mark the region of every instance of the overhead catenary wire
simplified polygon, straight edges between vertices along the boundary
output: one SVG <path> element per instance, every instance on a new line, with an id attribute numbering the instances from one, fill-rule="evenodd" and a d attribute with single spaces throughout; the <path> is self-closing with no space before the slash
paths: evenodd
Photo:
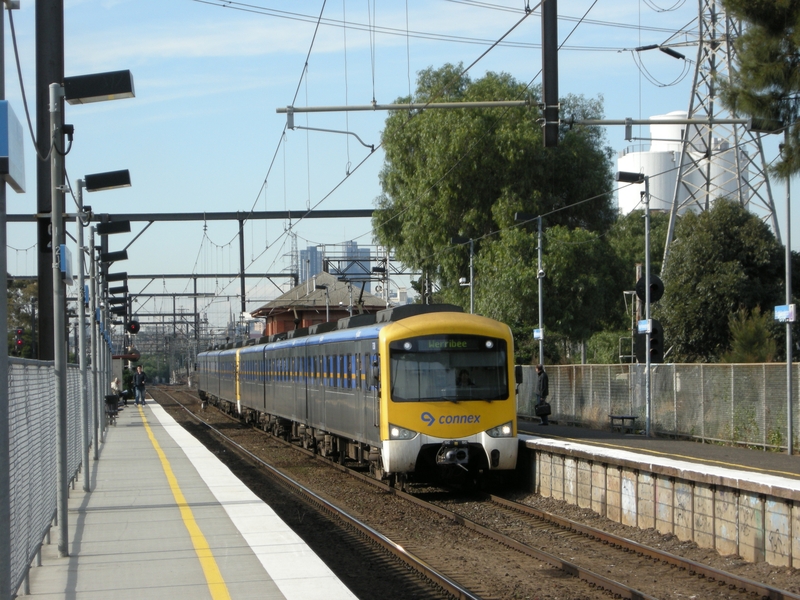
<path id="1" fill-rule="evenodd" d="M 311 15 L 304 14 L 263 7 L 253 4 L 223 0 L 191 0 L 198 3 L 279 18 L 304 22 L 314 22 L 318 19 Z M 446 42 L 484 45 L 493 42 L 489 39 L 463 36 L 459 36 L 412 30 L 408 32 L 402 29 L 383 26 L 375 27 L 375 31 L 382 34 Z M 564 15 L 559 15 L 559 21 L 576 22 L 618 29 L 627 29 L 666 33 L 675 33 L 674 29 L 662 27 L 643 26 L 635 24 L 586 19 Z M 335 19 L 325 18 L 320 21 L 325 25 L 335 27 L 346 27 L 353 30 L 369 32 L 371 27 L 368 23 L 344 22 Z M 502 46 L 534 49 L 539 48 L 539 44 L 527 42 L 505 41 Z M 586 50 L 617 51 L 621 48 L 603 47 L 579 47 L 565 46 L 563 50 Z M 518 14 L 527 12 L 523 9 L 513 9 L 494 6 L 485 6 L 482 8 L 492 8 Z M 534 8 L 530 14 L 538 15 Z M 458 0 L 447 0 L 453 2 Z"/>
<path id="2" fill-rule="evenodd" d="M 277 241 L 286 237 L 307 214 L 315 209 L 326 200 L 354 174 L 358 171 L 363 164 L 365 164 L 374 153 L 374 152 L 365 157 L 351 170 L 326 194 L 315 204 L 309 208 L 305 213 L 298 216 L 297 220 L 286 228 L 283 233 L 278 236 L 272 245 L 278 242 Z M 462 72 L 459 76 L 461 76 L 473 67 L 501 41 L 506 37 L 524 21 L 528 15 L 526 14 L 516 23 L 498 40 L 491 47 L 486 50 L 465 69 Z M 255 258 L 257 259 L 264 255 L 270 248 L 266 248 Z M 309 49 L 304 65 L 307 65 L 311 50 Z M 296 91 L 293 102 L 296 101 L 297 95 Z M 284 127 L 284 136 L 287 127 Z"/>
<path id="3" fill-rule="evenodd" d="M 371 20 L 369 27 L 371 27 L 374 35 L 374 32 L 379 31 L 383 32 L 383 30 L 375 26 L 374 20 Z M 414 37 L 412 32 L 409 31 L 407 26 L 406 31 L 402 32 L 408 39 Z M 269 244 L 267 249 L 263 252 L 261 252 L 257 258 L 261 258 L 268 248 L 277 244 L 278 240 L 273 240 L 273 244 Z M 262 186 L 262 190 L 265 189 L 266 183 L 268 179 L 269 174 L 268 172 L 268 176 L 264 178 L 264 183 Z M 284 143 L 282 146 L 284 149 L 284 154 L 286 149 L 285 144 Z M 260 191 L 258 196 L 256 202 L 260 199 Z M 294 223 L 289 229 L 294 229 Z M 307 207 L 310 207 L 310 201 L 307 205 Z M 366 233 L 358 237 L 363 237 L 363 235 L 368 235 Z M 210 2 L 205 2 L 208 4 L 213 4 Z M 348 170 L 348 176 L 350 173 L 349 168 Z M 476 5 L 480 3 L 471 3 Z M 282 233 L 280 237 L 284 237 Z M 242 4 L 240 3 L 232 3 L 235 4 Z M 318 207 L 318 204 L 313 205 Z M 469 3 L 465 2 L 465 4 L 471 4 Z M 276 147 L 276 154 L 278 150 Z M 343 18 L 343 24 L 345 21 Z M 309 195 L 309 201 L 310 199 L 310 193 Z M 255 261 L 251 261 L 251 265 L 252 263 Z M 266 195 L 265 200 L 266 202 Z M 285 136 L 285 130 L 284 133 Z M 271 173 L 271 167 L 270 170 Z"/>

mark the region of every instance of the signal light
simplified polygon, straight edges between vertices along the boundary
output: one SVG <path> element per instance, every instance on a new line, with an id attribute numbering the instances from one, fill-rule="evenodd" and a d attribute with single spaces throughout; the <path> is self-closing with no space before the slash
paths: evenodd
<path id="1" fill-rule="evenodd" d="M 24 344 L 23 335 L 25 330 L 21 328 L 17 328 L 15 332 L 16 336 L 15 341 L 15 350 L 17 354 L 21 354 L 22 349 Z"/>
<path id="2" fill-rule="evenodd" d="M 129 333 L 134 334 L 138 334 L 140 330 L 140 325 L 138 321 L 132 320 L 127 325 L 126 329 Z"/>
<path id="3" fill-rule="evenodd" d="M 650 335 L 650 343 L 649 347 L 650 361 L 652 363 L 662 363 L 664 358 L 663 329 L 659 321 L 652 319 L 652 329 Z"/>

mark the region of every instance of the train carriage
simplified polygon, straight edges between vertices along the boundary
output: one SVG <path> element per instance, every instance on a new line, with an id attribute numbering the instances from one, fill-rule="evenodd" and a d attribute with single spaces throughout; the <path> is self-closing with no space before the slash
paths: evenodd
<path id="1" fill-rule="evenodd" d="M 375 476 L 402 479 L 469 473 L 474 476 L 493 471 L 514 470 L 517 456 L 515 383 L 521 383 L 513 364 L 513 341 L 508 327 L 494 320 L 461 312 L 459 308 L 446 305 L 410 305 L 300 330 L 250 346 L 209 351 L 199 354 L 201 396 L 210 398 L 277 435 L 291 438 L 343 462 L 346 458 L 368 466 Z"/>

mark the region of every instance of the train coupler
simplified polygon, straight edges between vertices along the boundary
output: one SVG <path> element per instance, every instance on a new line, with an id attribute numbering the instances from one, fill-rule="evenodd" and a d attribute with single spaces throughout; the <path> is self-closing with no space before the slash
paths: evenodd
<path id="1" fill-rule="evenodd" d="M 436 459 L 437 466 L 446 465 L 455 465 L 465 470 L 469 470 L 464 465 L 469 465 L 469 446 L 468 442 L 464 441 L 453 440 L 444 442 L 437 452 Z"/>

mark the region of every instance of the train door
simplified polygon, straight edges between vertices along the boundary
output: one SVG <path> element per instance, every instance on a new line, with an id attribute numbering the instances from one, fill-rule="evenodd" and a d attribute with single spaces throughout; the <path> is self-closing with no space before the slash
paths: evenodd
<path id="1" fill-rule="evenodd" d="M 380 443 L 379 427 L 380 423 L 380 415 L 379 411 L 380 403 L 378 384 L 374 376 L 376 367 L 373 366 L 377 360 L 377 340 L 366 340 L 358 345 L 361 368 L 360 378 L 361 387 L 358 391 L 363 409 L 364 437 L 376 445 Z"/>
<path id="2" fill-rule="evenodd" d="M 241 348 L 236 350 L 233 368 L 234 393 L 236 405 L 237 414 L 241 414 L 241 391 L 240 370 L 241 372 L 240 363 L 240 358 Z"/>

